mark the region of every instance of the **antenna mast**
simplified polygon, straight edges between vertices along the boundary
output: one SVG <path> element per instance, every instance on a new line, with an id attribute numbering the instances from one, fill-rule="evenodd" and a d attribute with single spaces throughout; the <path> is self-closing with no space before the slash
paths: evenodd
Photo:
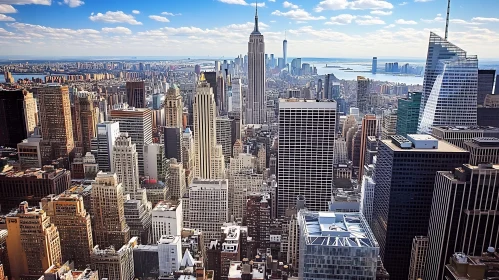
<path id="1" fill-rule="evenodd" d="M 448 29 L 449 25 L 450 9 L 450 4 L 451 0 L 448 0 L 448 4 L 447 11 L 446 19 L 445 36 L 445 40 L 449 39 L 448 38 Z"/>

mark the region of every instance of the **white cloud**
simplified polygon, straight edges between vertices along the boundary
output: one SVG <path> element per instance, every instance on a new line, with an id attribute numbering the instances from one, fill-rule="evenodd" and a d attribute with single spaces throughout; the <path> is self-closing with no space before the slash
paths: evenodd
<path id="1" fill-rule="evenodd" d="M 163 12 L 160 14 L 168 16 L 180 16 L 183 14 L 179 13 L 175 14 L 170 12 Z"/>
<path id="2" fill-rule="evenodd" d="M 159 22 L 171 22 L 165 17 L 164 17 L 156 15 L 150 15 L 149 18 Z"/>
<path id="3" fill-rule="evenodd" d="M 299 8 L 299 6 L 287 1 L 285 1 L 284 0 L 283 5 L 284 8 L 297 9 Z"/>
<path id="4" fill-rule="evenodd" d="M 450 19 L 450 23 L 466 25 L 479 25 L 483 24 L 483 22 L 469 21 L 468 21 L 461 19 Z"/>
<path id="5" fill-rule="evenodd" d="M 421 19 L 422 22 L 428 23 L 443 22 L 445 20 L 442 16 L 441 18 L 441 14 L 437 14 L 437 16 L 433 19 Z"/>
<path id="6" fill-rule="evenodd" d="M 97 21 L 109 23 L 127 23 L 133 25 L 142 25 L 142 23 L 136 20 L 133 15 L 130 15 L 126 14 L 122 11 L 109 11 L 104 14 L 101 13 L 93 14 L 88 18 L 93 21 Z"/>
<path id="7" fill-rule="evenodd" d="M 272 23 L 273 23 L 277 22 L 274 20 L 269 21 Z"/>
<path id="8" fill-rule="evenodd" d="M 434 0 L 414 0 L 414 2 L 420 2 L 424 3 L 425 2 L 430 2 Z"/>
<path id="9" fill-rule="evenodd" d="M 325 24 L 330 25 L 343 25 L 352 23 L 353 19 L 357 18 L 356 17 L 356 16 L 349 14 L 341 14 L 337 16 L 335 16 L 330 18 L 330 21 L 325 23 Z"/>
<path id="10" fill-rule="evenodd" d="M 0 0 L 0 4 L 20 5 L 34 4 L 43 5 L 50 5 L 52 4 L 52 0 Z"/>
<path id="11" fill-rule="evenodd" d="M 396 25 L 394 24 L 391 24 L 387 25 L 383 28 L 386 28 L 387 29 L 396 27 Z"/>
<path id="12" fill-rule="evenodd" d="M 413 20 L 409 20 L 399 19 L 395 21 L 396 24 L 403 25 L 416 25 L 417 23 L 417 22 Z"/>
<path id="13" fill-rule="evenodd" d="M 403 2 L 398 5 L 402 6 L 406 5 L 409 3 L 407 2 Z"/>
<path id="14" fill-rule="evenodd" d="M 9 16 L 2 14 L 0 14 L 0 22 L 5 21 L 15 21 L 15 19 Z"/>
<path id="15" fill-rule="evenodd" d="M 479 22 L 499 22 L 499 18 L 493 18 L 479 17 L 476 17 L 472 18 L 472 21 Z"/>
<path id="16" fill-rule="evenodd" d="M 241 5 L 247 6 L 250 5 L 255 6 L 255 3 L 248 4 L 245 0 L 217 0 L 220 2 L 228 4 Z M 263 7 L 265 6 L 265 2 L 260 2 L 259 4 L 258 2 L 258 7 Z"/>
<path id="17" fill-rule="evenodd" d="M 104 27 L 106 28 L 102 28 L 102 32 L 105 33 L 125 34 L 127 35 L 132 34 L 132 31 L 129 29 L 125 27 L 113 27 L 115 28 Z"/>
<path id="18" fill-rule="evenodd" d="M 72 8 L 82 6 L 80 5 L 84 5 L 85 2 L 81 0 L 65 0 L 62 2 Z"/>
<path id="19" fill-rule="evenodd" d="M 267 0 L 270 2 L 276 2 L 276 0 Z"/>
<path id="20" fill-rule="evenodd" d="M 323 16 L 319 16 L 317 17 L 313 16 L 308 12 L 302 9 L 293 9 L 295 10 L 290 10 L 286 12 L 282 12 L 278 10 L 276 10 L 271 14 L 273 15 L 286 17 L 292 19 L 296 21 L 319 20 L 323 20 L 327 19 Z"/>
<path id="21" fill-rule="evenodd" d="M 314 10 L 317 12 L 321 12 L 325 10 L 338 10 L 351 9 L 356 10 L 375 9 L 373 10 L 382 9 L 392 9 L 393 5 L 389 2 L 384 0 L 351 0 L 353 1 L 347 0 L 324 0 L 319 3 Z"/>
<path id="22" fill-rule="evenodd" d="M 387 16 L 392 14 L 392 11 L 386 11 L 378 10 L 374 10 L 370 12 L 370 14 L 382 16 Z"/>
<path id="23" fill-rule="evenodd" d="M 140 11 L 138 10 L 132 10 L 132 14 L 140 14 Z"/>
<path id="24" fill-rule="evenodd" d="M 371 15 L 365 15 L 367 16 L 362 16 L 358 17 L 355 21 L 358 25 L 384 25 L 385 23 L 384 21 L 377 17 L 369 16 Z"/>
<path id="25" fill-rule="evenodd" d="M 16 13 L 17 11 L 13 6 L 5 4 L 0 4 L 0 13 L 3 14 L 12 13 Z"/>

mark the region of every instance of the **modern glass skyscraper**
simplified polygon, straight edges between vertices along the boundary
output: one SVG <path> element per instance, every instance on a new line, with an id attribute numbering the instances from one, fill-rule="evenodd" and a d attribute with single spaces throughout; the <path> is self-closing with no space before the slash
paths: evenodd
<path id="1" fill-rule="evenodd" d="M 445 141 L 439 140 L 427 135 L 412 135 L 407 138 L 398 135 L 392 136 L 392 140 L 382 140 L 379 144 L 376 166 L 374 172 L 374 180 L 376 184 L 374 192 L 373 215 L 371 228 L 380 246 L 380 255 L 386 268 L 390 272 L 390 279 L 404 279 L 408 277 L 411 257 L 411 246 L 414 236 L 427 235 L 435 181 L 436 171 L 450 171 L 469 161 L 469 153 Z"/>
<path id="2" fill-rule="evenodd" d="M 476 125 L 477 121 L 477 95 L 478 73 L 478 60 L 476 56 L 467 55 L 465 51 L 447 41 L 434 33 L 430 33 L 430 38 L 425 73 L 420 111 L 418 132 L 422 133 L 426 133 L 430 132 L 432 126 L 439 125 Z"/>
<path id="3" fill-rule="evenodd" d="M 396 134 L 406 137 L 408 133 L 409 134 L 414 134 L 417 132 L 419 115 L 421 100 L 422 93 L 419 92 L 409 93 L 407 98 L 398 99 L 397 122 Z"/>

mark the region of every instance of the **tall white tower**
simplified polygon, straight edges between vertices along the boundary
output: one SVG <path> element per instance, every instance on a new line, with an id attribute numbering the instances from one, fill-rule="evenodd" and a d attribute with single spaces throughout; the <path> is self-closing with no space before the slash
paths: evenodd
<path id="1" fill-rule="evenodd" d="M 262 124 L 266 122 L 266 102 L 267 100 L 265 90 L 265 49 L 264 36 L 259 32 L 258 25 L 258 15 L 256 9 L 254 30 L 250 36 L 248 46 L 248 94 L 246 110 L 246 124 Z"/>
<path id="2" fill-rule="evenodd" d="M 132 197 L 135 197 L 136 192 L 139 187 L 139 177 L 138 158 L 138 154 L 136 150 L 136 144 L 132 144 L 131 137 L 126 133 L 122 133 L 116 140 L 115 144 L 113 148 L 113 169 L 117 176 L 119 183 L 122 183 L 124 190 L 124 194 L 132 194 Z"/>
<path id="3" fill-rule="evenodd" d="M 196 90 L 193 107 L 194 122 L 194 126 L 195 160 L 195 177 L 206 179 L 223 179 L 225 174 L 224 159 L 221 145 L 217 145 L 216 136 L 216 105 L 212 89 L 205 79 L 204 74 L 201 74 L 200 80 Z"/>

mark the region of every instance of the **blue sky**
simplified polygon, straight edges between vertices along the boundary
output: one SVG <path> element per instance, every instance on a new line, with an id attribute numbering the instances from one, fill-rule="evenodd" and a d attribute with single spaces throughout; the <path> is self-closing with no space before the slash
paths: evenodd
<path id="1" fill-rule="evenodd" d="M 191 56 L 234 57 L 247 51 L 248 36 L 253 28 L 254 3 L 244 0 L 0 0 L 0 55 L 73 56 Z M 263 0 L 258 3 L 261 33 L 265 36 L 266 52 L 282 56 L 282 40 L 287 29 L 289 57 L 404 57 L 425 58 L 429 31 L 434 31 L 443 36 L 444 31 L 447 0 Z M 449 40 L 480 58 L 498 58 L 499 42 L 499 0 L 452 0 Z"/>

